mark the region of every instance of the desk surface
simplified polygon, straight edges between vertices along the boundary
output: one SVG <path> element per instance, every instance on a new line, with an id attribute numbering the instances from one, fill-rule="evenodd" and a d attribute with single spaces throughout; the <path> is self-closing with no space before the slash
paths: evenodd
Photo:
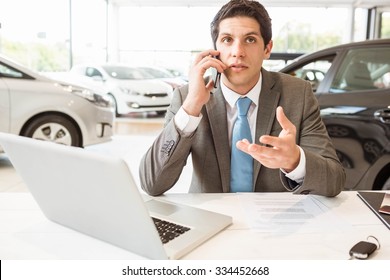
<path id="1" fill-rule="evenodd" d="M 328 210 L 344 221 L 347 226 L 341 228 L 323 225 L 321 232 L 315 232 L 299 233 L 295 232 L 273 233 L 260 232 L 253 229 L 248 223 L 237 194 L 168 194 L 160 198 L 226 214 L 233 217 L 233 224 L 182 258 L 184 259 L 255 259 L 282 260 L 301 259 L 324 260 L 345 260 L 349 258 L 349 249 L 356 243 L 362 240 L 366 240 L 367 236 L 374 235 L 380 242 L 381 248 L 372 255 L 371 259 L 390 259 L 390 232 L 362 201 L 357 197 L 356 192 L 343 192 L 335 198 L 316 197 Z M 0 193 L 0 259 L 137 259 L 141 258 L 130 252 L 98 240 L 51 222 L 46 219 L 29 193 Z M 280 193 L 280 196 L 291 195 L 290 193 Z"/>

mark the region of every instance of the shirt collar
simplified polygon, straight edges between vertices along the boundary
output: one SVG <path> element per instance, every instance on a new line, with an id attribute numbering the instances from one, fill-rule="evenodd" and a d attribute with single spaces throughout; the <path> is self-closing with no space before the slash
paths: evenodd
<path id="1" fill-rule="evenodd" d="M 262 81 L 262 77 L 260 72 L 260 74 L 259 79 L 255 86 L 245 95 L 241 95 L 228 88 L 221 80 L 221 89 L 224 97 L 227 102 L 232 109 L 235 106 L 236 102 L 239 98 L 244 96 L 250 98 L 253 103 L 257 106 L 261 89 Z"/>

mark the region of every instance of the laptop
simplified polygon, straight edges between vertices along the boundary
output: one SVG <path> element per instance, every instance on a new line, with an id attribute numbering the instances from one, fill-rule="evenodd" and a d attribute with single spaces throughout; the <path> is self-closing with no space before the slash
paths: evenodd
<path id="1" fill-rule="evenodd" d="M 44 214 L 49 220 L 132 252 L 150 259 L 177 259 L 183 256 L 205 241 L 231 224 L 233 218 L 222 214 L 184 205 L 167 202 L 162 199 L 154 198 L 141 194 L 125 161 L 121 158 L 113 157 L 82 149 L 0 132 L 0 144 L 9 158 L 14 167 L 25 183 Z M 175 232 L 161 237 L 156 226 L 155 219 L 179 225 Z"/>

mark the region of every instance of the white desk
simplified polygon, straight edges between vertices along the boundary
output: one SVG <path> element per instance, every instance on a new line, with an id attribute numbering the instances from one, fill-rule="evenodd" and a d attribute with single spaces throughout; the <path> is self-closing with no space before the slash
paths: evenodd
<path id="1" fill-rule="evenodd" d="M 344 260 L 349 258 L 348 251 L 358 241 L 365 240 L 370 235 L 374 235 L 380 242 L 381 248 L 372 255 L 371 259 L 390 259 L 390 232 L 357 196 L 355 192 L 344 192 L 335 198 L 318 197 L 329 209 L 334 214 L 349 225 L 345 229 L 325 227 L 324 232 L 310 233 L 293 233 L 273 234 L 254 231 L 247 223 L 239 202 L 238 194 L 168 194 L 161 198 L 227 214 L 233 216 L 233 224 L 228 228 L 211 239 L 184 257 L 184 259 L 257 259 L 280 260 L 302 259 L 325 260 Z M 140 257 L 124 250 L 53 223 L 46 219 L 29 193 L 0 193 L 0 259 L 99 259 L 140 259 Z M 279 195 L 292 195 L 286 192 Z"/>

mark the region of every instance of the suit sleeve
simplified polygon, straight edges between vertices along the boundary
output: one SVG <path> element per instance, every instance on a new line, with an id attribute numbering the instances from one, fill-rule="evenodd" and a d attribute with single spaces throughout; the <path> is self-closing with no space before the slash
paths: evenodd
<path id="1" fill-rule="evenodd" d="M 297 143 L 303 150 L 306 157 L 306 174 L 302 185 L 291 184 L 285 176 L 281 176 L 282 181 L 285 186 L 293 189 L 294 193 L 305 194 L 314 194 L 328 196 L 335 196 L 339 194 L 344 187 L 345 181 L 345 172 L 338 158 L 333 145 L 322 120 L 320 114 L 319 106 L 317 100 L 312 92 L 310 84 L 306 82 L 301 108 L 296 104 L 294 112 L 291 112 L 295 119 L 295 124 L 297 128 Z M 302 116 L 298 117 L 299 113 Z"/>
<path id="2" fill-rule="evenodd" d="M 147 193 L 154 196 L 161 195 L 172 187 L 178 180 L 183 169 L 186 164 L 188 156 L 189 155 L 193 138 L 193 133 L 189 135 L 182 132 L 176 127 L 173 118 L 181 106 L 184 99 L 183 93 L 180 89 L 176 89 L 170 106 L 167 111 L 165 119 L 165 127 L 148 150 L 141 160 L 139 171 L 140 180 L 142 189 Z"/>

